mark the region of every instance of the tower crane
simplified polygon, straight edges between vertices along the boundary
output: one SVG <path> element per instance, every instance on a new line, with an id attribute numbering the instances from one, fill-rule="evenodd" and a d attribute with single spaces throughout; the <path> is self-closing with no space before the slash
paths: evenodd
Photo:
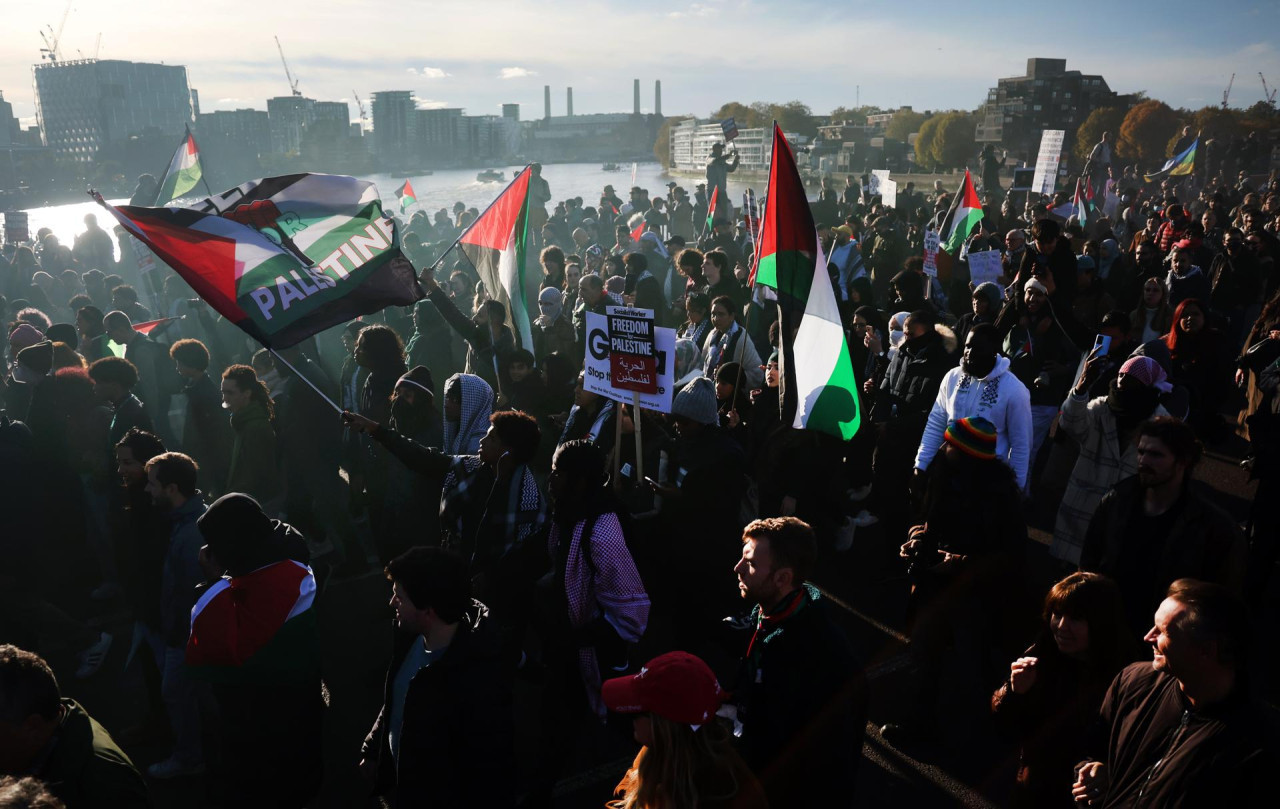
<path id="1" fill-rule="evenodd" d="M 41 58 L 56 63 L 60 58 L 59 44 L 74 0 L 68 0 L 65 10 L 56 32 L 51 25 L 46 25 L 47 32 L 41 29 L 40 34 L 45 46 L 41 51 Z"/>
<path id="2" fill-rule="evenodd" d="M 298 80 L 294 79 L 288 65 L 278 36 L 274 36 L 277 45 L 290 87 L 292 96 L 299 97 L 302 95 L 298 88 Z"/>
<path id="3" fill-rule="evenodd" d="M 358 107 L 361 126 L 363 132 L 367 117 L 366 109 L 362 101 L 357 92 L 353 90 L 353 96 L 354 96 Z"/>
<path id="4" fill-rule="evenodd" d="M 1221 106 L 1224 111 L 1228 108 L 1228 101 L 1236 73 L 1233 73 L 1230 79 L 1227 87 L 1224 91 Z"/>
<path id="5" fill-rule="evenodd" d="M 1268 105 L 1275 107 L 1277 91 L 1274 89 L 1269 89 L 1264 76 L 1260 71 L 1259 74 L 1264 90 L 1264 96 Z"/>

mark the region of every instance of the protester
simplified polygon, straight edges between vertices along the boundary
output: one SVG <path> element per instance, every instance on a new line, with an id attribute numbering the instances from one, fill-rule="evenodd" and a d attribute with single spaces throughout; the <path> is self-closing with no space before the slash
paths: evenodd
<path id="1" fill-rule="evenodd" d="M 224 489 L 228 492 L 240 492 L 250 495 L 262 503 L 271 504 L 281 492 L 279 471 L 277 467 L 276 434 L 272 423 L 274 419 L 274 404 L 267 389 L 250 366 L 233 364 L 222 374 L 221 395 L 224 407 L 230 414 L 230 422 L 234 437 L 228 462 L 228 474 Z"/>

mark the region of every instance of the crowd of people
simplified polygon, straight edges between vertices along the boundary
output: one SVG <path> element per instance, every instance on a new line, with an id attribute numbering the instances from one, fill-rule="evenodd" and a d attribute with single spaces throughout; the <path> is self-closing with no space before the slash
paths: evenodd
<path id="1" fill-rule="evenodd" d="M 633 738 L 640 750 L 616 787 L 615 807 L 784 807 L 880 805 L 856 780 L 869 716 L 892 744 L 928 746 L 946 712 L 939 685 L 1004 728 L 1022 752 L 1009 799 L 1017 806 L 1260 806 L 1270 754 L 1266 723 L 1248 679 L 1252 619 L 1265 601 L 1280 547 L 1277 512 L 1266 505 L 1280 478 L 1280 181 L 1275 176 L 1116 187 L 1114 215 L 1062 216 L 1065 199 L 1004 192 L 995 171 L 983 187 L 984 217 L 958 256 L 925 261 L 925 233 L 940 226 L 955 193 L 906 184 L 891 209 L 857 177 L 823 184 L 812 207 L 859 383 L 862 427 L 851 441 L 795 427 L 782 415 L 786 379 L 776 298 L 748 284 L 759 211 L 729 203 L 725 179 L 738 162 L 720 149 L 692 197 L 680 186 L 556 202 L 536 166 L 530 179 L 529 345 L 522 345 L 506 305 L 490 296 L 469 262 L 446 250 L 479 213 L 461 204 L 403 222 L 403 250 L 420 270 L 424 300 L 349 322 L 281 351 L 265 351 L 209 309 L 176 274 L 138 273 L 127 245 L 119 258 L 92 216 L 70 249 L 45 230 L 30 244 L 5 244 L 0 272 L 7 355 L 0 422 L 0 606 L 0 806 L 148 807 L 148 782 L 200 777 L 214 806 L 313 806 L 334 766 L 357 769 L 389 806 L 547 806 L 589 727 Z M 383 576 L 395 627 L 381 704 L 360 750 L 335 762 L 320 745 L 330 705 L 322 674 L 333 649 L 314 613 L 346 583 Z M 904 708 L 889 717 L 872 705 L 865 661 L 846 637 L 821 570 L 866 542 L 892 549 L 905 594 Z M 645 308 L 677 333 L 671 413 L 649 412 L 599 396 L 583 384 L 587 315 L 618 303 Z M 127 664 L 142 683 L 147 711 L 132 728 L 103 727 L 58 685 Z M 1244 434 L 1257 494 L 1243 527 L 1193 478 L 1202 450 Z M 1053 511 L 1051 588 L 1029 585 L 1029 519 Z M 518 732 L 513 681 L 536 684 L 535 726 Z M 170 754 L 139 769 L 128 754 L 138 738 L 167 739 Z M 974 284 L 969 257 L 998 250 L 1001 276 Z M 90 560 L 94 580 L 68 593 L 71 557 Z M 86 619 L 90 612 L 123 611 L 134 635 Z"/>

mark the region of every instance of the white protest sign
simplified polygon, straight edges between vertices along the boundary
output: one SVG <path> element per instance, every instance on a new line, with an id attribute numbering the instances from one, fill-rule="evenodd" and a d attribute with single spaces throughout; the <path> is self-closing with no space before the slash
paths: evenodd
<path id="1" fill-rule="evenodd" d="M 1058 176 L 1058 168 L 1066 130 L 1044 130 L 1037 158 L 1031 191 L 1042 194 L 1053 194 Z"/>
<path id="2" fill-rule="evenodd" d="M 1002 272 L 1001 252 L 997 250 L 986 250 L 988 251 L 972 252 L 968 253 L 967 258 L 969 266 L 971 282 L 976 286 L 985 282 L 991 282 L 995 283 Z"/>
<path id="3" fill-rule="evenodd" d="M 671 411 L 674 382 L 675 347 L 675 329 L 659 328 L 654 329 L 658 377 L 657 392 L 652 394 L 616 389 L 611 385 L 611 360 L 609 326 L 609 317 L 605 315 L 588 312 L 586 316 L 586 346 L 584 369 L 584 390 L 622 403 L 631 404 L 638 395 L 640 408 L 666 413 Z"/>
<path id="4" fill-rule="evenodd" d="M 896 197 L 897 191 L 897 182 L 888 178 L 881 181 L 881 187 L 882 203 L 886 206 L 893 208 L 897 207 Z"/>
<path id="5" fill-rule="evenodd" d="M 870 188 L 869 192 L 871 196 L 880 195 L 884 194 L 884 186 L 885 182 L 890 180 L 890 172 L 887 170 L 872 170 L 870 177 Z"/>
<path id="6" fill-rule="evenodd" d="M 931 277 L 937 277 L 937 256 L 940 246 L 940 236 L 936 231 L 927 230 L 924 239 L 924 272 Z"/>

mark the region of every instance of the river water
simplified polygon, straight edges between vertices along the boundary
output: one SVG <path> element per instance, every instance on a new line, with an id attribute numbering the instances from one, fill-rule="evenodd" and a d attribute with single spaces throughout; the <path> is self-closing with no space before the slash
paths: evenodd
<path id="1" fill-rule="evenodd" d="M 619 171 L 606 172 L 596 163 L 544 164 L 543 175 L 550 187 L 553 202 L 581 195 L 586 206 L 597 205 L 605 184 L 613 185 L 619 197 L 625 200 L 632 184 L 648 189 L 651 197 L 665 196 L 667 183 L 676 180 L 692 194 L 694 185 L 702 180 L 691 177 L 672 177 L 656 162 L 636 164 L 634 184 L 631 164 L 623 165 Z M 451 209 L 456 201 L 483 210 L 501 191 L 523 166 L 493 166 L 495 170 L 504 172 L 505 182 L 479 182 L 476 169 L 440 170 L 429 176 L 408 176 L 419 202 L 406 213 L 413 213 L 419 208 L 430 213 L 442 208 Z M 42 227 L 50 228 L 63 244 L 68 244 L 85 229 L 83 221 L 86 214 L 97 214 L 100 225 L 109 228 L 109 216 L 93 201 L 29 209 L 29 229 L 32 236 Z M 375 183 L 388 211 L 400 211 L 395 192 L 407 179 L 384 174 L 376 174 L 363 178 Z M 750 184 L 734 182 L 730 174 L 729 193 L 736 206 L 740 205 L 743 193 Z M 754 183 L 756 194 L 763 198 L 763 183 Z M 107 200 L 114 204 L 125 204 L 127 200 Z"/>

